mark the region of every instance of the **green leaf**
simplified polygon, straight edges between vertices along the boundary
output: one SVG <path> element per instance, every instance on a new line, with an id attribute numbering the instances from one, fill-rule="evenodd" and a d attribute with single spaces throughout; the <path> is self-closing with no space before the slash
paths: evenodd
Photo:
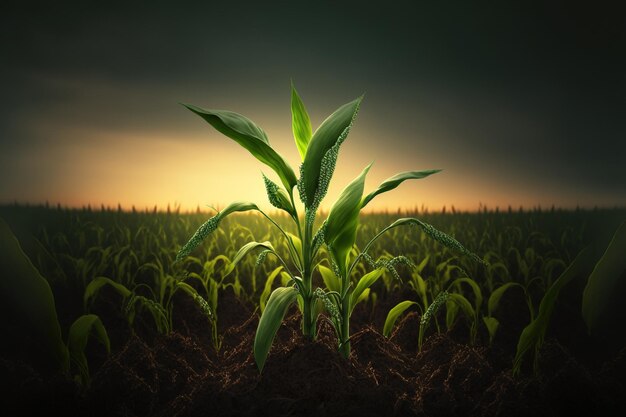
<path id="1" fill-rule="evenodd" d="M 68 341 L 67 345 L 72 363 L 76 366 L 79 372 L 80 379 L 83 385 L 88 385 L 90 378 L 88 363 L 85 353 L 85 349 L 87 345 L 90 334 L 103 344 L 107 352 L 110 353 L 110 341 L 106 330 L 100 319 L 97 315 L 89 314 L 79 317 L 71 326 L 68 335 Z"/>
<path id="2" fill-rule="evenodd" d="M 383 269 L 377 269 L 364 275 L 358 282 L 350 297 L 350 313 L 352 312 L 358 301 L 363 292 L 376 282 L 379 279 L 383 272 Z"/>
<path id="3" fill-rule="evenodd" d="M 600 324 L 607 321 L 611 322 L 610 313 L 613 308 L 618 308 L 623 299 L 624 275 L 626 268 L 626 222 L 623 222 L 616 231 L 606 250 L 593 269 L 583 293 L 582 312 L 589 334 L 600 328 Z"/>
<path id="4" fill-rule="evenodd" d="M 420 263 L 420 264 L 415 267 L 417 268 L 415 268 L 418 273 L 421 274 L 423 270 L 426 266 L 428 263 L 430 259 L 430 255 L 427 255 Z"/>
<path id="5" fill-rule="evenodd" d="M 533 348 L 537 350 L 543 342 L 549 324 L 550 318 L 560 291 L 564 286 L 575 278 L 581 276 L 587 277 L 593 268 L 596 258 L 593 248 L 589 247 L 583 249 L 568 267 L 550 287 L 544 295 L 540 303 L 538 313 L 534 320 L 524 328 L 519 338 L 513 368 L 513 374 L 519 373 L 524 356 Z"/>
<path id="6" fill-rule="evenodd" d="M 301 169 L 301 185 L 300 194 L 306 207 L 313 207 L 317 195 L 318 205 L 326 194 L 333 173 L 339 146 L 347 136 L 358 111 L 362 98 L 360 97 L 355 100 L 340 107 L 324 121 L 312 136 Z M 325 157 L 328 166 L 322 170 L 322 163 Z M 320 175 L 324 170 L 324 176 Z"/>
<path id="7" fill-rule="evenodd" d="M 279 266 L 273 270 L 267 278 L 265 282 L 264 289 L 260 297 L 259 306 L 262 313 L 265 309 L 266 304 L 271 292 L 273 283 L 275 279 L 281 272 L 284 266 Z"/>
<path id="8" fill-rule="evenodd" d="M 261 316 L 255 337 L 254 346 L 254 357 L 260 372 L 262 372 L 265 363 L 271 346 L 277 332 L 283 320 L 288 308 L 296 299 L 298 292 L 294 287 L 280 287 L 273 291 Z"/>
<path id="9" fill-rule="evenodd" d="M 448 293 L 448 302 L 452 301 L 456 303 L 461 309 L 469 320 L 474 321 L 475 317 L 475 311 L 468 299 L 462 295 L 457 293 Z"/>
<path id="10" fill-rule="evenodd" d="M 179 252 L 176 257 L 176 263 L 188 255 L 211 233 L 216 230 L 221 220 L 231 214 L 237 212 L 243 212 L 253 210 L 259 210 L 256 204 L 248 202 L 234 202 L 216 215 L 212 217 L 203 224 L 199 228 Z"/>
<path id="11" fill-rule="evenodd" d="M 265 250 L 270 250 L 271 252 L 275 252 L 274 248 L 268 240 L 264 242 L 250 242 L 241 247 L 231 262 L 226 271 L 225 275 L 230 274 L 235 268 L 238 263 L 250 252 L 256 249 L 261 248 Z"/>
<path id="12" fill-rule="evenodd" d="M 509 282 L 504 284 L 493 291 L 490 296 L 488 302 L 488 315 L 491 316 L 494 314 L 499 304 L 500 300 L 504 294 L 507 290 L 514 287 L 518 287 L 523 288 L 521 284 L 513 282 Z"/>
<path id="13" fill-rule="evenodd" d="M 268 138 L 264 131 L 249 119 L 237 113 L 231 111 L 203 109 L 194 105 L 182 104 L 187 108 L 205 120 L 221 133 L 234 140 L 247 150 L 260 161 L 273 169 L 280 178 L 287 190 L 292 190 L 297 183 L 297 179 L 295 173 L 286 161 L 270 146 Z"/>
<path id="14" fill-rule="evenodd" d="M 110 286 L 124 298 L 130 297 L 132 293 L 129 289 L 122 284 L 116 282 L 106 277 L 97 277 L 88 284 L 85 290 L 83 297 L 84 305 L 86 310 L 90 300 L 94 298 L 102 287 L 106 285 Z"/>
<path id="15" fill-rule="evenodd" d="M 490 344 L 492 343 L 496 333 L 499 326 L 499 322 L 496 318 L 488 316 L 483 316 L 483 321 L 487 329 L 489 334 Z"/>
<path id="16" fill-rule="evenodd" d="M 312 129 L 308 113 L 292 82 L 291 87 L 291 101 L 292 127 L 293 135 L 302 160 L 304 160 L 307 152 L 308 145 L 312 135 Z"/>
<path id="17" fill-rule="evenodd" d="M 331 269 L 326 267 L 322 265 L 318 265 L 318 269 L 322 277 L 322 279 L 326 287 L 330 291 L 334 291 L 340 293 L 341 290 L 340 285 L 340 280 Z"/>
<path id="18" fill-rule="evenodd" d="M 384 337 L 389 337 L 394 326 L 398 318 L 410 307 L 414 305 L 420 306 L 417 302 L 407 300 L 401 302 L 391 309 L 388 314 L 384 324 L 383 333 Z"/>
<path id="19" fill-rule="evenodd" d="M 460 308 L 459 304 L 456 303 L 450 300 L 446 302 L 446 327 L 451 330 L 454 323 L 458 315 Z"/>
<path id="20" fill-rule="evenodd" d="M 296 251 L 296 255 L 300 257 L 301 260 L 303 254 L 302 243 L 299 237 L 298 237 L 291 233 L 287 232 L 286 234 L 293 245 Z"/>
<path id="21" fill-rule="evenodd" d="M 458 278 L 454 280 L 450 286 L 459 285 L 462 283 L 468 284 L 471 287 L 474 294 L 475 302 L 474 306 L 477 311 L 479 311 L 482 305 L 483 299 L 482 292 L 478 284 L 472 279 L 468 277 L 461 277 L 463 278 Z"/>
<path id="22" fill-rule="evenodd" d="M 372 192 L 365 197 L 363 199 L 361 207 L 365 207 L 373 198 L 379 194 L 392 190 L 399 186 L 400 184 L 406 180 L 413 179 L 420 179 L 424 178 L 441 171 L 439 168 L 435 170 L 411 171 L 403 172 L 395 175 L 387 179 L 380 184 L 377 189 Z"/>
<path id="23" fill-rule="evenodd" d="M 342 275 L 345 276 L 348 262 L 348 256 L 355 242 L 360 210 L 360 202 L 362 197 L 366 175 L 371 167 L 371 164 L 362 171 L 360 175 L 351 182 L 342 192 L 337 200 L 332 207 L 326 222 L 325 241 L 337 264 Z"/>
<path id="24" fill-rule="evenodd" d="M 69 370 L 69 354 L 61 335 L 61 331 L 55 307 L 55 300 L 48 282 L 41 275 L 21 248 L 16 238 L 6 223 L 0 219 L 0 288 L 0 295 L 2 299 L 4 315 L 2 319 L 3 329 L 3 344 L 9 345 L 22 344 L 14 346 L 19 350 L 27 352 L 34 362 L 41 366 L 55 368 L 65 371 Z M 8 333 L 7 329 L 12 329 L 16 334 Z M 11 326 L 4 327 L 5 322 Z"/>

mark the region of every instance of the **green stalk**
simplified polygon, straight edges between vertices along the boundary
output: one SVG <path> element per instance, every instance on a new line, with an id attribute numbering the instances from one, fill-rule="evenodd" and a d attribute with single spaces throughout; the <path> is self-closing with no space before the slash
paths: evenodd
<path id="1" fill-rule="evenodd" d="M 312 225 L 308 224 L 305 219 L 305 227 L 303 245 L 303 280 L 304 288 L 301 289 L 301 295 L 303 299 L 303 332 L 304 336 L 310 339 L 315 339 L 315 327 L 313 321 L 312 291 L 312 285 L 311 250 L 312 252 L 311 243 Z"/>
<path id="2" fill-rule="evenodd" d="M 345 358 L 349 358 L 351 349 L 350 338 L 350 330 L 349 326 L 350 318 L 350 296 L 347 294 L 343 296 L 341 308 L 342 318 L 340 335 L 341 337 L 339 350 L 341 355 Z"/>

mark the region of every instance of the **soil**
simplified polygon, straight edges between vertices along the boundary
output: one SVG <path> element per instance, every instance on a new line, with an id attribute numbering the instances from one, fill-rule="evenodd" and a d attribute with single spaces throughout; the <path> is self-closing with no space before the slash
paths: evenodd
<path id="1" fill-rule="evenodd" d="M 512 377 L 511 368 L 514 346 L 504 345 L 509 339 L 506 334 L 492 347 L 487 347 L 485 334 L 475 346 L 468 345 L 467 327 L 461 322 L 449 332 L 430 332 L 420 353 L 417 344 L 419 314 L 412 311 L 401 319 L 389 339 L 381 335 L 378 313 L 364 305 L 355 310 L 351 357 L 347 361 L 339 355 L 333 330 L 324 319 L 319 322 L 316 341 L 305 340 L 301 334 L 299 312 L 293 307 L 280 329 L 264 369 L 260 375 L 251 352 L 259 316 L 251 307 L 241 304 L 232 294 L 226 293 L 220 301 L 220 333 L 223 337 L 221 350 L 213 349 L 207 320 L 187 298 L 177 300 L 173 333 L 161 335 L 150 330 L 149 322 L 139 326 L 139 331 L 130 332 L 113 314 L 105 300 L 100 313 L 113 315 L 103 319 L 112 329 L 113 353 L 107 357 L 97 350 L 89 351 L 92 380 L 88 388 L 80 389 L 72 382 L 60 377 L 42 374 L 21 360 L 0 359 L 1 410 L 3 415 L 126 416 L 352 416 L 491 416 L 626 415 L 626 349 L 622 349 L 601 364 L 583 363 L 554 339 L 547 339 L 540 353 L 539 374 L 533 374 L 530 366 L 520 376 Z"/>

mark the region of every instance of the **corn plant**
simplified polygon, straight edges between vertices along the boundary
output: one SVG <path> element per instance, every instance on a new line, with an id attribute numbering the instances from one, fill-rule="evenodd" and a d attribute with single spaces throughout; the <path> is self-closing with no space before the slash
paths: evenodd
<path id="1" fill-rule="evenodd" d="M 352 282 L 352 274 L 359 262 L 368 259 L 368 249 L 381 235 L 397 227 L 411 225 L 419 227 L 430 237 L 448 247 L 478 258 L 465 249 L 459 242 L 417 218 L 402 218 L 381 230 L 365 245 L 363 251 L 353 254 L 361 210 L 377 195 L 396 189 L 404 180 L 425 178 L 441 170 L 431 170 L 402 172 L 386 180 L 373 191 L 364 196 L 365 178 L 371 166 L 366 167 L 342 192 L 332 207 L 326 220 L 315 229 L 320 206 L 327 193 L 333 174 L 341 145 L 346 139 L 360 107 L 362 96 L 342 106 L 329 116 L 313 134 L 308 112 L 292 84 L 291 94 L 292 129 L 295 141 L 302 160 L 298 178 L 288 162 L 273 149 L 265 132 L 248 118 L 233 112 L 221 110 L 207 110 L 191 105 L 184 105 L 210 124 L 221 133 L 237 142 L 255 157 L 274 171 L 280 180 L 281 185 L 262 175 L 270 204 L 290 215 L 296 234 L 290 234 L 270 216 L 252 202 L 237 202 L 230 205 L 202 225 L 177 254 L 177 261 L 182 260 L 209 235 L 216 230 L 225 217 L 238 212 L 257 211 L 276 227 L 282 235 L 292 261 L 290 265 L 282 258 L 271 242 L 251 242 L 243 246 L 232 261 L 230 271 L 250 252 L 261 249 L 261 257 L 274 256 L 289 276 L 290 285 L 277 288 L 270 295 L 259 322 L 254 345 L 254 353 L 258 368 L 262 370 L 274 337 L 290 305 L 297 303 L 302 313 L 302 332 L 308 338 L 315 339 L 318 316 L 325 308 L 337 334 L 340 352 L 346 357 L 350 354 L 349 320 L 354 307 L 366 291 L 380 276 L 383 269 L 392 270 L 397 263 L 402 263 L 407 258 L 401 257 L 373 262 L 374 270 L 358 277 L 356 282 Z M 323 253 L 326 257 L 326 263 L 330 266 L 334 276 L 326 280 L 326 288 L 313 288 L 313 274 Z M 304 207 L 302 213 L 294 200 L 295 188 Z M 327 250 L 320 251 L 324 244 Z"/>

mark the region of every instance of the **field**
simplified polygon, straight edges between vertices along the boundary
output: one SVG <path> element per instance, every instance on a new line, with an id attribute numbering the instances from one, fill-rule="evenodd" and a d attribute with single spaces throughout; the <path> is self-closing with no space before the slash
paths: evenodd
<path id="1" fill-rule="evenodd" d="M 249 415 L 491 415 L 626 415 L 626 353 L 622 310 L 609 299 L 597 301 L 609 309 L 590 337 L 581 309 L 589 276 L 626 214 L 625 210 L 511 210 L 470 213 L 390 213 L 361 215 L 356 243 L 349 256 L 355 258 L 371 238 L 396 219 L 415 216 L 460 241 L 478 260 L 443 245 L 419 227 L 395 228 L 375 241 L 364 258 L 350 273 L 354 297 L 350 322 L 349 351 L 338 338 L 332 306 L 327 302 L 333 286 L 332 265 L 323 264 L 313 273 L 313 287 L 327 289 L 320 297 L 320 317 L 315 321 L 314 339 L 302 334 L 302 306 L 295 302 L 288 308 L 264 363 L 259 366 L 255 342 L 260 313 L 268 307 L 273 289 L 290 284 L 286 269 L 299 262 L 277 229 L 258 214 L 235 214 L 223 220 L 213 234 L 187 256 L 175 263 L 178 252 L 211 213 L 150 212 L 3 206 L 0 216 L 8 226 L 3 233 L 3 263 L 2 350 L 0 354 L 1 413 L 5 415 L 162 416 Z M 26 255 L 50 287 L 54 303 L 46 314 L 39 312 L 46 298 L 18 283 L 24 270 L 14 265 Z M 62 344 L 67 340 L 67 364 L 61 365 L 48 345 L 50 337 L 40 317 L 52 320 L 49 312 L 55 312 Z M 276 254 L 252 249 L 239 261 L 238 250 L 249 242 L 271 241 Z M 375 270 L 370 287 L 358 292 L 358 280 Z M 24 252 L 6 252 L 13 234 Z M 590 245 L 600 247 L 591 263 L 585 260 Z M 288 215 L 274 217 L 290 234 Z M 624 273 L 614 291 L 617 295 L 623 288 Z"/>

